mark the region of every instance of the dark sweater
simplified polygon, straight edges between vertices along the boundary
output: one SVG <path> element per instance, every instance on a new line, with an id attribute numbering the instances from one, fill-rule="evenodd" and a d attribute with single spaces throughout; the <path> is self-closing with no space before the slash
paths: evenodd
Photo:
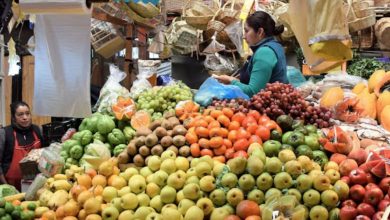
<path id="1" fill-rule="evenodd" d="M 15 145 L 14 131 L 16 131 L 16 136 L 18 141 L 21 146 L 25 146 L 34 143 L 34 138 L 33 132 L 34 130 L 38 137 L 41 141 L 43 144 L 43 139 L 40 130 L 38 126 L 34 125 L 27 129 L 21 129 L 13 125 L 0 129 L 0 174 L 6 174 L 9 168 L 12 161 L 14 147 Z"/>

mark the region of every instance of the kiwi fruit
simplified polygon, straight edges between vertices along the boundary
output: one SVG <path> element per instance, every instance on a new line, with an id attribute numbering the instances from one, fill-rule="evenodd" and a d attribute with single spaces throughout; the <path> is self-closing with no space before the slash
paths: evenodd
<path id="1" fill-rule="evenodd" d="M 137 148 L 135 144 L 135 142 L 130 142 L 127 147 L 127 153 L 131 156 L 133 156 L 137 154 Z"/>
<path id="2" fill-rule="evenodd" d="M 172 141 L 175 146 L 180 147 L 185 145 L 186 141 L 185 137 L 182 135 L 177 135 L 173 137 L 173 141 Z"/>
<path id="3" fill-rule="evenodd" d="M 140 146 L 145 145 L 145 140 L 146 140 L 145 136 L 139 136 L 141 137 L 137 137 L 135 141 L 135 146 L 138 147 L 142 147 Z"/>
<path id="4" fill-rule="evenodd" d="M 173 141 L 171 136 L 166 136 L 164 137 L 160 140 L 160 143 L 163 148 L 164 147 L 168 147 L 172 145 Z"/>
<path id="5" fill-rule="evenodd" d="M 149 126 L 149 129 L 153 131 L 158 127 L 160 127 L 162 123 L 163 120 L 161 119 L 156 119 L 156 120 L 152 122 Z"/>
<path id="6" fill-rule="evenodd" d="M 136 131 L 136 135 L 134 136 L 138 137 L 142 136 L 146 136 L 152 133 L 152 130 L 148 128 L 140 128 Z"/>
<path id="7" fill-rule="evenodd" d="M 174 126 L 172 124 L 169 120 L 165 119 L 165 121 L 164 119 L 161 125 L 163 127 L 167 130 L 169 130 L 173 129 Z"/>
<path id="8" fill-rule="evenodd" d="M 121 164 L 125 164 L 129 162 L 129 156 L 127 152 L 125 151 L 124 151 L 118 155 L 118 163 Z"/>
<path id="9" fill-rule="evenodd" d="M 167 148 L 167 150 L 171 150 L 172 151 L 177 155 L 178 155 L 179 151 L 177 147 L 173 145 L 171 145 L 171 146 Z"/>
<path id="10" fill-rule="evenodd" d="M 161 137 L 167 136 L 167 130 L 163 127 L 159 126 L 161 127 L 157 127 L 154 131 L 154 132 L 157 136 L 159 138 L 163 138 Z"/>
<path id="11" fill-rule="evenodd" d="M 178 126 L 176 125 L 180 125 L 180 122 L 178 118 L 174 117 L 171 117 L 167 120 L 171 123 L 172 127 Z"/>
<path id="12" fill-rule="evenodd" d="M 176 115 L 174 111 L 168 111 L 164 113 L 163 117 L 166 119 L 173 117 L 177 116 Z"/>
<path id="13" fill-rule="evenodd" d="M 142 156 L 146 157 L 146 156 L 150 155 L 150 151 L 149 147 L 148 147 L 144 145 L 145 146 L 141 146 L 138 150 L 139 154 Z"/>
<path id="14" fill-rule="evenodd" d="M 161 155 L 164 150 L 162 146 L 160 145 L 155 145 L 151 150 L 151 154 L 154 155 L 161 156 Z"/>
<path id="15" fill-rule="evenodd" d="M 151 147 L 157 144 L 158 142 L 158 138 L 156 134 L 152 133 L 153 134 L 148 134 L 150 135 L 146 136 L 145 141 L 145 145 L 149 147 Z"/>
<path id="16" fill-rule="evenodd" d="M 144 159 L 146 166 L 148 163 L 148 161 L 150 157 L 150 155 L 148 156 Z"/>
<path id="17" fill-rule="evenodd" d="M 143 159 L 142 155 L 138 154 L 136 155 L 135 155 L 133 159 L 133 164 L 134 162 L 135 166 L 139 167 L 143 167 L 145 164 L 144 157 Z"/>
<path id="18" fill-rule="evenodd" d="M 187 133 L 187 129 L 182 125 L 177 125 L 173 128 L 173 132 L 172 135 L 174 136 L 179 135 L 183 135 L 183 136 Z"/>
<path id="19" fill-rule="evenodd" d="M 185 145 L 185 146 L 180 147 L 179 151 L 179 155 L 185 157 L 191 156 L 190 155 L 190 147 Z"/>

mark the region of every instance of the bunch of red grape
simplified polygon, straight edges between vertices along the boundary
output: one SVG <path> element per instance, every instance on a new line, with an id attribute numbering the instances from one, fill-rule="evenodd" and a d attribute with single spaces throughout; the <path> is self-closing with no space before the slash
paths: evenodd
<path id="1" fill-rule="evenodd" d="M 227 107 L 233 109 L 235 113 L 238 112 L 248 113 L 249 101 L 239 98 L 237 99 L 213 99 L 211 106 L 218 108 L 222 108 Z"/>
<path id="2" fill-rule="evenodd" d="M 265 114 L 275 121 L 278 116 L 287 114 L 291 116 L 295 119 L 299 119 L 304 120 L 306 124 L 311 124 L 315 125 L 320 128 L 326 127 L 330 126 L 329 120 L 332 116 L 331 112 L 329 109 L 313 105 L 306 102 L 299 92 L 298 90 L 294 89 L 292 85 L 275 82 L 277 83 L 267 84 L 265 89 L 262 90 L 251 98 L 249 107 L 258 111 L 263 114 Z"/>

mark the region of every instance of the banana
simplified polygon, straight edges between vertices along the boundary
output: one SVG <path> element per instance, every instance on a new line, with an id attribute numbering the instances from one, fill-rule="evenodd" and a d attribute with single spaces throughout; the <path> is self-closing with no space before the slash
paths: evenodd
<path id="1" fill-rule="evenodd" d="M 56 176 L 55 174 L 53 178 L 56 180 L 67 180 L 67 176 L 63 174 L 56 174 Z"/>
<path id="2" fill-rule="evenodd" d="M 54 181 L 51 185 L 50 183 L 50 189 L 52 189 L 52 191 L 56 191 L 61 190 L 69 191 L 71 189 L 72 185 L 66 180 L 58 180 Z"/>
<path id="3" fill-rule="evenodd" d="M 50 210 L 49 209 L 48 207 L 38 207 L 35 211 L 35 218 L 41 218 L 44 213 Z"/>

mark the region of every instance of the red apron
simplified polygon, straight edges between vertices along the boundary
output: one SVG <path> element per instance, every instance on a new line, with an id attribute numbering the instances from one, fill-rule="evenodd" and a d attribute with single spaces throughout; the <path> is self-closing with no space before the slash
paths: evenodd
<path id="1" fill-rule="evenodd" d="M 18 189 L 19 190 L 21 190 L 21 182 L 22 176 L 21 171 L 19 166 L 19 162 L 33 149 L 36 149 L 41 148 L 41 142 L 37 135 L 36 134 L 34 130 L 33 132 L 34 140 L 31 144 L 24 146 L 20 146 L 18 140 L 16 136 L 16 132 L 14 131 L 15 144 L 13 152 L 13 155 L 10 167 L 5 177 L 6 179 L 8 184 L 12 185 Z"/>

